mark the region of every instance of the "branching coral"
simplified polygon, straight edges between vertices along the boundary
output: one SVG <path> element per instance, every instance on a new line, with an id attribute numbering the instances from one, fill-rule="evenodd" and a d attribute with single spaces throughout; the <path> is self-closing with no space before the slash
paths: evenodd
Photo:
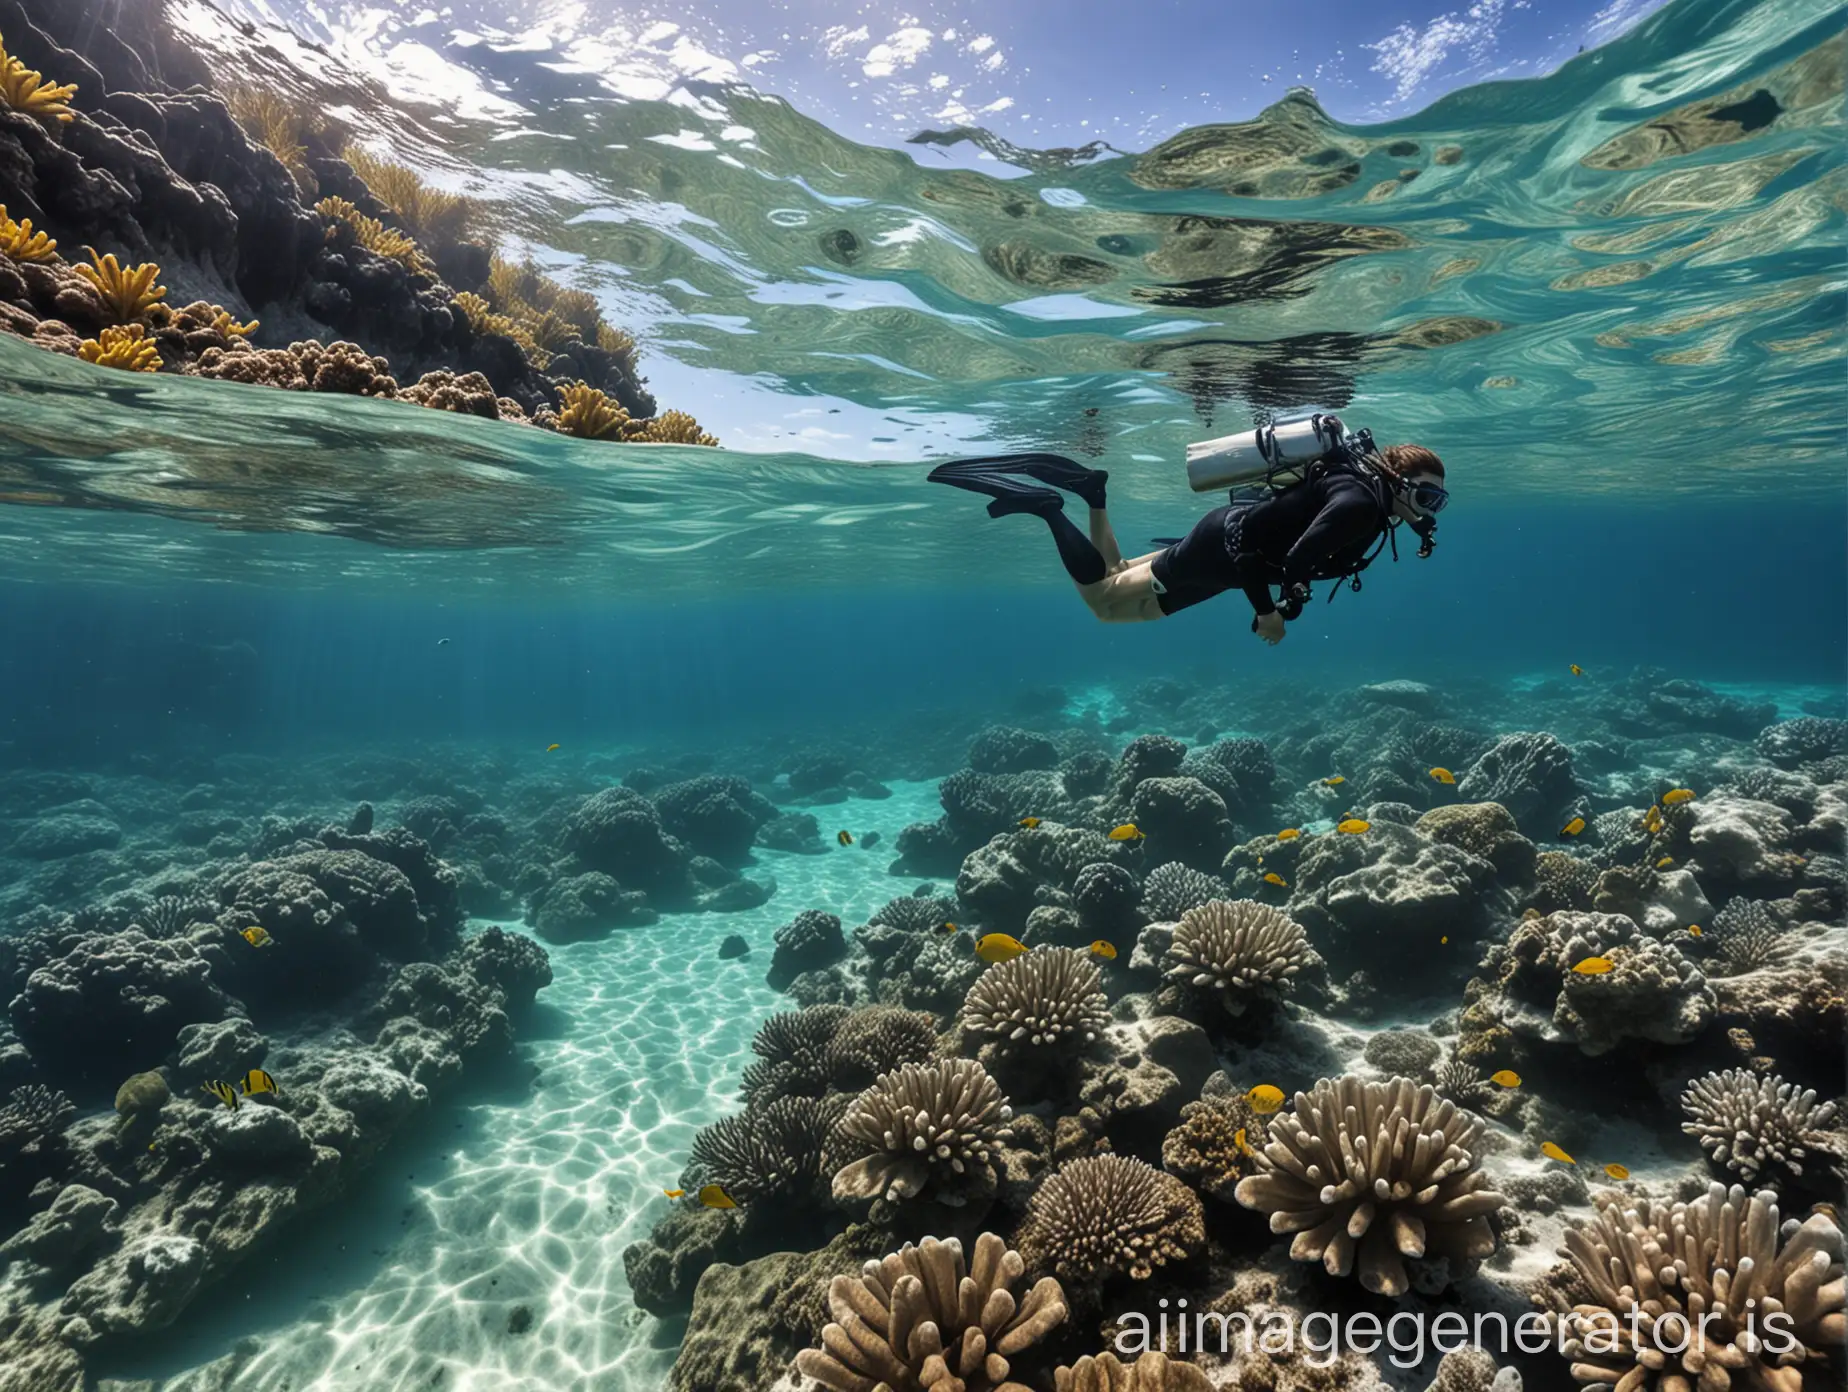
<path id="1" fill-rule="evenodd" d="M 687 413 L 676 410 L 668 410 L 655 417 L 637 423 L 640 428 L 630 432 L 629 438 L 645 443 L 681 444 L 715 447 L 720 443 L 716 437 L 704 431 L 694 417 Z"/>
<path id="2" fill-rule="evenodd" d="M 4 42 L 0 39 L 0 99 L 12 109 L 40 119 L 69 123 L 75 118 L 66 103 L 78 90 L 76 84 L 56 84 L 47 82 L 39 72 L 27 68 L 6 50 Z"/>
<path id="3" fill-rule="evenodd" d="M 909 1063 L 920 1063 L 932 1056 L 937 1040 L 935 1021 L 930 1014 L 889 1005 L 851 1011 L 842 1021 L 825 1048 L 824 1061 L 830 1087 L 861 1090 L 881 1074 Z"/>
<path id="4" fill-rule="evenodd" d="M 217 905 L 206 899 L 176 895 L 164 895 L 153 900 L 147 907 L 134 910 L 129 921 L 131 926 L 141 926 L 152 939 L 167 939 L 179 936 L 194 923 L 211 920 L 217 911 Z"/>
<path id="5" fill-rule="evenodd" d="M 1258 996 L 1279 991 L 1314 958 L 1303 929 L 1279 909 L 1252 901 L 1215 900 L 1183 912 L 1164 959 L 1167 978 L 1217 992 L 1232 1013 L 1242 1013 Z"/>
<path id="6" fill-rule="evenodd" d="M 1267 1141 L 1267 1128 L 1242 1095 L 1221 1095 L 1190 1102 L 1181 1108 L 1181 1122 L 1164 1137 L 1161 1154 L 1164 1167 L 1202 1192 L 1221 1201 L 1232 1201 L 1238 1179 L 1255 1171 L 1257 1153 Z"/>
<path id="7" fill-rule="evenodd" d="M 254 320 L 242 324 L 229 312 L 219 307 L 214 307 L 215 311 L 210 326 L 212 330 L 229 338 L 247 338 L 260 327 L 260 321 Z"/>
<path id="8" fill-rule="evenodd" d="M 139 372 L 155 372 L 164 365 L 154 343 L 147 338 L 145 325 L 137 323 L 124 326 L 112 326 L 103 329 L 98 339 L 84 339 L 78 348 L 78 356 L 84 361 L 101 366 Z"/>
<path id="9" fill-rule="evenodd" d="M 226 103 L 234 118 L 249 137 L 271 152 L 284 167 L 304 196 L 312 196 L 317 189 L 317 181 L 307 161 L 306 139 L 316 130 L 317 120 L 268 89 L 253 85 L 234 85 L 225 92 Z"/>
<path id="10" fill-rule="evenodd" d="M 816 1005 L 797 1011 L 783 1012 L 766 1018 L 753 1040 L 752 1049 L 759 1060 L 745 1068 L 741 1085 L 746 1096 L 756 1104 L 778 1096 L 818 1096 L 826 1090 L 829 1076 L 828 1050 L 837 1030 L 850 1012 L 840 1005 Z"/>
<path id="11" fill-rule="evenodd" d="M 1696 1138 L 1716 1163 L 1738 1173 L 1746 1182 L 1756 1182 L 1762 1169 L 1779 1167 L 1801 1176 L 1809 1151 L 1823 1143 L 1822 1130 L 1835 1118 L 1834 1102 L 1818 1103 L 1815 1090 L 1801 1090 L 1777 1076 L 1761 1077 L 1745 1069 L 1732 1069 L 1706 1075 L 1691 1083 L 1681 1100 L 1682 1109 L 1690 1118 L 1681 1129 Z"/>
<path id="12" fill-rule="evenodd" d="M 1295 1233 L 1289 1254 L 1297 1261 L 1320 1261 L 1331 1275 L 1345 1276 L 1358 1267 L 1361 1284 L 1374 1293 L 1398 1296 L 1410 1286 L 1404 1258 L 1474 1259 L 1489 1253 L 1495 1245 L 1487 1216 L 1506 1202 L 1473 1163 L 1482 1124 L 1475 1116 L 1438 1097 L 1434 1089 L 1402 1079 L 1377 1084 L 1349 1075 L 1319 1082 L 1308 1094 L 1297 1093 L 1292 1114 L 1273 1117 L 1257 1174 L 1239 1182 L 1235 1196 L 1243 1206 L 1268 1213 L 1273 1233 Z"/>
<path id="13" fill-rule="evenodd" d="M 55 259 L 57 243 L 42 232 L 34 231 L 32 220 L 28 218 L 16 222 L 8 216 L 5 205 L 0 203 L 0 253 L 18 262 L 47 262 Z"/>
<path id="14" fill-rule="evenodd" d="M 631 420 L 626 409 L 610 400 L 603 391 L 580 382 L 558 388 L 564 407 L 557 417 L 557 429 L 562 433 L 589 440 L 620 439 Z"/>
<path id="15" fill-rule="evenodd" d="M 967 992 L 962 1019 L 975 1031 L 1015 1044 L 1081 1050 L 1109 1021 L 1108 1003 L 1103 991 L 1101 974 L 1088 955 L 1071 948 L 1041 949 L 989 967 Z"/>
<path id="16" fill-rule="evenodd" d="M 100 256 L 90 247 L 91 264 L 76 264 L 73 269 L 96 293 L 103 303 L 107 314 L 118 324 L 129 324 L 143 317 L 152 306 L 167 296 L 166 288 L 156 284 L 161 269 L 155 263 L 146 263 L 130 268 L 121 266 L 113 254 Z"/>
<path id="17" fill-rule="evenodd" d="M 1721 975 L 1738 975 L 1781 963 L 1793 955 L 1798 941 L 1786 932 L 1761 901 L 1734 898 L 1714 916 L 1710 929 L 1718 955 Z"/>
<path id="18" fill-rule="evenodd" d="M 835 1173 L 831 1187 L 836 1198 L 901 1200 L 915 1197 L 932 1181 L 947 1187 L 946 1196 L 953 1196 L 959 1184 L 992 1179 L 991 1155 L 1012 1114 L 997 1085 L 979 1063 L 965 1059 L 944 1059 L 924 1064 L 909 1064 L 881 1076 L 854 1100 L 837 1129 L 836 1142 L 842 1152 L 861 1156 Z"/>
<path id="19" fill-rule="evenodd" d="M 412 168 L 368 152 L 364 147 L 348 144 L 341 155 L 379 201 L 387 206 L 410 233 L 430 244 L 457 242 L 468 235 L 478 218 L 478 207 L 472 199 L 434 188 Z"/>
<path id="20" fill-rule="evenodd" d="M 1224 882 L 1177 862 L 1172 862 L 1160 866 L 1149 873 L 1143 885 L 1141 907 L 1152 920 L 1159 922 L 1175 922 L 1187 911 L 1222 897 L 1228 892 Z"/>
<path id="21" fill-rule="evenodd" d="M 966 1265 L 960 1242 L 927 1238 L 877 1262 L 868 1262 L 859 1276 L 835 1276 L 828 1289 L 828 1306 L 834 1320 L 823 1329 L 821 1349 L 805 1349 L 796 1356 L 796 1370 L 834 1392 L 919 1392 L 1028 1392 L 1024 1386 L 1009 1380 L 1009 1359 L 1030 1347 L 1065 1320 L 1068 1312 L 1059 1282 L 1043 1277 L 1018 1301 L 1011 1290 L 1026 1268 L 1022 1257 L 995 1234 L 984 1233 L 976 1240 L 973 1266 Z"/>
<path id="22" fill-rule="evenodd" d="M 1472 1107 L 1480 1103 L 1487 1089 L 1487 1083 L 1479 1068 L 1461 1059 L 1453 1058 L 1438 1065 L 1435 1072 L 1435 1089 L 1442 1096 L 1462 1107 Z"/>
<path id="23" fill-rule="evenodd" d="M 1801 1392 L 1806 1368 L 1825 1374 L 1831 1351 L 1839 1354 L 1845 1334 L 1842 1230 L 1834 1219 L 1818 1213 L 1788 1233 L 1781 1246 L 1776 1194 L 1715 1184 L 1702 1199 L 1667 1206 L 1603 1191 L 1595 1219 L 1567 1229 L 1563 1251 L 1575 1269 L 1577 1290 L 1551 1292 L 1572 1377 L 1592 1392 L 1689 1392 L 1726 1392 L 1736 1384 L 1771 1392 Z"/>
<path id="24" fill-rule="evenodd" d="M 1109 1153 L 1069 1160 L 1047 1178 L 1033 1195 L 1018 1241 L 1029 1268 L 1053 1271 L 1064 1280 L 1094 1290 L 1116 1275 L 1144 1281 L 1163 1265 L 1188 1259 L 1205 1243 L 1203 1213 L 1198 1197 L 1180 1181 L 1138 1159 Z"/>
<path id="25" fill-rule="evenodd" d="M 1054 1392 L 1211 1392 L 1212 1383 L 1200 1369 L 1190 1364 L 1170 1359 L 1161 1351 L 1149 1350 L 1141 1355 L 1134 1364 L 1124 1364 L 1111 1353 L 1082 1357 L 1075 1365 L 1058 1367 L 1054 1372 Z"/>
<path id="26" fill-rule="evenodd" d="M 329 220 L 330 235 L 339 225 L 348 228 L 357 245 L 369 252 L 402 265 L 410 273 L 435 278 L 434 266 L 416 241 L 395 229 L 385 227 L 380 221 L 365 214 L 349 201 L 335 196 L 320 200 L 314 207 Z"/>
<path id="27" fill-rule="evenodd" d="M 819 1197 L 823 1175 L 823 1152 L 832 1126 L 841 1108 L 821 1098 L 783 1097 L 722 1120 L 698 1132 L 690 1149 L 689 1180 L 720 1183 L 741 1204 L 770 1200 L 801 1202 Z"/>

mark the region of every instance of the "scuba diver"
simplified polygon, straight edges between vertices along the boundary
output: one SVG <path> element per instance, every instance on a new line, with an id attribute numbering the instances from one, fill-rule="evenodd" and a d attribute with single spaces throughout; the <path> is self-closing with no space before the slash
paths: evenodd
<path id="1" fill-rule="evenodd" d="M 1432 554 L 1436 516 L 1448 503 L 1444 465 L 1433 451 L 1413 443 L 1376 448 L 1368 431 L 1350 432 L 1335 415 L 1319 415 L 1189 446 L 1187 471 L 1195 492 L 1231 486 L 1231 502 L 1207 512 L 1183 538 L 1157 538 L 1163 549 L 1127 560 L 1121 555 L 1106 508 L 1107 473 L 1046 452 L 953 461 L 934 468 L 928 479 L 990 496 L 989 515 L 1032 514 L 1047 520 L 1062 562 L 1086 604 L 1102 623 L 1129 623 L 1159 620 L 1231 589 L 1243 590 L 1254 611 L 1251 631 L 1274 646 L 1310 597 L 1310 582 L 1333 580 L 1330 601 L 1344 584 L 1359 591 L 1359 575 L 1389 543 L 1397 560 L 1396 529 L 1403 522 L 1420 538 L 1419 558 Z M 1089 507 L 1088 539 L 1065 514 L 1057 488 L 1072 492 Z"/>

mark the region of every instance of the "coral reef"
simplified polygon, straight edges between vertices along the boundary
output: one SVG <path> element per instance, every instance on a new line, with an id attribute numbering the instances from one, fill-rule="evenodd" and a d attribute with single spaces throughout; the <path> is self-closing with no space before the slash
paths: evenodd
<path id="1" fill-rule="evenodd" d="M 1747 1183 L 1757 1183 L 1766 1169 L 1801 1176 L 1810 1151 L 1826 1144 L 1822 1132 L 1835 1117 L 1835 1103 L 1818 1101 L 1815 1090 L 1801 1090 L 1777 1076 L 1760 1077 L 1744 1069 L 1728 1069 L 1693 1080 L 1680 1101 L 1690 1120 L 1683 1124 L 1683 1131 L 1696 1138 L 1713 1162 L 1739 1174 Z"/>
<path id="2" fill-rule="evenodd" d="M 1060 1366 L 1054 1373 L 1054 1392 L 1211 1392 L 1212 1385 L 1204 1373 L 1190 1364 L 1170 1359 L 1158 1350 L 1145 1351 L 1133 1364 L 1124 1364 L 1111 1353 L 1083 1357 L 1070 1367 Z"/>
<path id="3" fill-rule="evenodd" d="M 1267 1141 L 1267 1127 L 1242 1095 L 1230 1094 L 1207 1097 L 1186 1104 L 1181 1111 L 1181 1124 L 1168 1132 L 1161 1149 L 1162 1166 L 1206 1195 L 1227 1204 L 1234 1200 L 1237 1181 L 1255 1170 L 1257 1152 Z"/>
<path id="4" fill-rule="evenodd" d="M 1318 1082 L 1309 1093 L 1296 1095 L 1292 1112 L 1271 1119 L 1268 1144 L 1259 1152 L 1258 1173 L 1238 1182 L 1238 1203 L 1269 1214 L 1272 1232 L 1295 1234 L 1289 1253 L 1295 1261 L 1320 1261 L 1331 1275 L 1344 1276 L 1356 1270 L 1364 1288 L 1385 1295 L 1401 1295 L 1411 1286 L 1406 1261 L 1445 1259 L 1454 1267 L 1490 1253 L 1496 1242 L 1487 1217 L 1506 1203 L 1474 1163 L 1483 1122 L 1425 1087 L 1403 1079 L 1378 1084 L 1350 1076 Z"/>
<path id="5" fill-rule="evenodd" d="M 1137 1159 L 1111 1153 L 1069 1160 L 1046 1178 L 1035 1193 L 1017 1239 L 1028 1269 L 1053 1272 L 1068 1287 L 1092 1295 L 1113 1276 L 1146 1281 L 1162 1266 L 1189 1260 L 1204 1244 L 1203 1215 L 1198 1197 L 1177 1179 Z"/>
<path id="6" fill-rule="evenodd" d="M 969 991 L 963 1010 L 963 1020 L 975 1031 L 1012 1044 L 1023 1044 L 1032 1048 L 1081 1048 L 1095 1039 L 1110 1017 L 1099 970 L 1086 954 L 1071 948 L 1042 948 L 1017 958 L 990 966 Z"/>
<path id="7" fill-rule="evenodd" d="M 1182 913 L 1164 960 L 1168 978 L 1217 995 L 1218 1002 L 1231 1014 L 1243 1014 L 1251 1004 L 1280 992 L 1314 957 L 1302 928 L 1280 910 L 1256 902 L 1215 900 Z"/>
<path id="8" fill-rule="evenodd" d="M 842 1157 L 857 1156 L 833 1175 L 832 1190 L 836 1198 L 901 1200 L 917 1198 L 929 1186 L 934 1194 L 955 1195 L 993 1183 L 992 1158 L 1012 1113 L 995 1083 L 979 1063 L 963 1059 L 946 1059 L 924 1064 L 908 1064 L 881 1076 L 854 1100 L 837 1128 L 836 1143 Z"/>

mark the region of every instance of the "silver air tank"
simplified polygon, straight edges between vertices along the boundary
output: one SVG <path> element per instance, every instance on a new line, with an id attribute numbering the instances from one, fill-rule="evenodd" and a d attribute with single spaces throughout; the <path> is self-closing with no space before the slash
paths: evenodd
<path id="1" fill-rule="evenodd" d="M 1346 428 L 1336 415 L 1320 414 L 1188 445 L 1186 453 L 1188 479 L 1192 491 L 1205 492 L 1297 476 L 1309 464 L 1324 457 L 1341 442 Z"/>

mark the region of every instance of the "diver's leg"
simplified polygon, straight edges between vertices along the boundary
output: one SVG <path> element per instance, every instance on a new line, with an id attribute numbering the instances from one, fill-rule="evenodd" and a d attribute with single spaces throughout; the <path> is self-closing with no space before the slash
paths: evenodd
<path id="1" fill-rule="evenodd" d="M 1093 506 L 1089 513 L 1089 530 L 1091 543 L 1103 557 L 1107 573 L 1113 573 L 1121 569 L 1125 564 L 1105 508 Z"/>
<path id="2" fill-rule="evenodd" d="M 1072 580 L 1081 587 L 1093 585 L 1104 579 L 1110 570 L 1105 554 L 1081 533 L 1065 514 L 1054 493 L 1054 504 L 1037 514 L 1044 517 L 1050 527 L 1060 558 Z"/>
<path id="3" fill-rule="evenodd" d="M 1142 557 L 1112 572 L 1096 584 L 1078 586 L 1080 595 L 1098 620 L 1105 623 L 1128 623 L 1152 621 L 1166 616 L 1153 582 L 1150 557 Z"/>

